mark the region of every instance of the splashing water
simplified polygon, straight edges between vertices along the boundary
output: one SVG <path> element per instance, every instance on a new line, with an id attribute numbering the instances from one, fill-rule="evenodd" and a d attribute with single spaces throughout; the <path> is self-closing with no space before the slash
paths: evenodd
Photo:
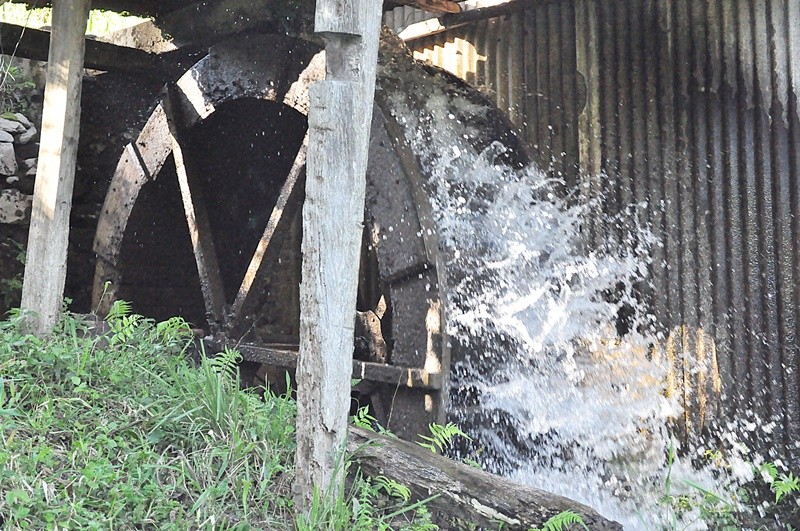
<path id="1" fill-rule="evenodd" d="M 481 126 L 490 121 L 485 106 L 455 94 L 446 75 L 422 76 L 398 72 L 396 65 L 384 66 L 384 77 L 392 80 L 379 86 L 427 174 L 427 191 L 432 201 L 440 248 L 446 262 L 447 326 L 454 350 L 450 412 L 483 450 L 480 460 L 486 468 L 592 506 L 629 529 L 655 529 L 667 526 L 666 516 L 655 515 L 667 476 L 683 475 L 713 489 L 727 489 L 753 477 L 749 467 L 738 457 L 736 473 L 721 479 L 683 463 L 666 464 L 671 441 L 667 423 L 680 412 L 680 405 L 665 396 L 667 366 L 651 353 L 663 342 L 637 296 L 637 287 L 647 282 L 649 248 L 659 242 L 631 216 L 619 222 L 631 228 L 626 235 L 600 245 L 587 244 L 584 224 L 597 210 L 589 203 L 556 194 L 557 184 L 536 168 L 513 168 L 503 162 L 508 150 L 497 141 L 475 150 Z M 706 528 L 691 510 L 684 516 L 691 529 Z"/>

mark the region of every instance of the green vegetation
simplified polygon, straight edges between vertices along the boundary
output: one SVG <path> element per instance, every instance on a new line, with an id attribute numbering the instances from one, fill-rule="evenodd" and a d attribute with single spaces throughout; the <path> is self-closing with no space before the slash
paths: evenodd
<path id="1" fill-rule="evenodd" d="M 450 447 L 453 441 L 457 437 L 462 437 L 470 439 L 458 426 L 451 422 L 443 426 L 435 423 L 429 425 L 430 436 L 420 435 L 424 442 L 419 442 L 418 444 L 434 453 L 439 452 L 443 452 Z"/>
<path id="2" fill-rule="evenodd" d="M 333 502 L 318 500 L 306 521 L 293 522 L 290 486 L 293 478 L 295 404 L 290 398 L 267 393 L 264 398 L 239 389 L 235 364 L 239 354 L 230 350 L 194 366 L 186 353 L 194 338 L 185 322 L 176 318 L 160 324 L 129 313 L 127 305 L 117 304 L 108 319 L 112 331 L 100 339 L 87 334 L 88 321 L 66 314 L 53 336 L 42 340 L 22 332 L 23 316 L 17 312 L 0 324 L 0 508 L 0 527 L 18 529 L 393 529 L 435 529 L 423 502 L 411 504 L 407 489 L 387 478 L 368 479 L 353 470 L 351 486 Z"/>
<path id="3" fill-rule="evenodd" d="M 11 64 L 8 58 L 3 58 L 0 62 L 0 114 L 5 118 L 16 120 L 15 116 L 6 116 L 7 114 L 16 112 L 27 113 L 30 107 L 30 101 L 33 94 L 36 89 L 36 86 L 32 79 L 28 76 L 16 66 Z"/>
<path id="4" fill-rule="evenodd" d="M 545 522 L 542 527 L 529 530 L 530 531 L 564 531 L 578 527 L 586 530 L 590 529 L 585 524 L 581 516 L 571 511 L 564 511 L 552 517 Z"/>
<path id="5" fill-rule="evenodd" d="M 0 528 L 23 529 L 248 529 L 343 530 L 436 529 L 424 501 L 414 502 L 407 487 L 388 477 L 365 478 L 353 463 L 345 462 L 350 485 L 333 500 L 318 497 L 306 518 L 294 520 L 292 495 L 295 403 L 291 398 L 264 392 L 264 396 L 240 390 L 237 367 L 239 353 L 230 349 L 194 364 L 188 352 L 195 340 L 186 323 L 177 317 L 161 324 L 131 313 L 129 304 L 118 302 L 107 317 L 111 330 L 100 338 L 88 333 L 92 322 L 66 313 L 54 335 L 42 340 L 23 332 L 24 316 L 17 311 L 0 324 L 0 524 Z M 677 490 L 671 473 L 676 454 L 670 450 L 662 508 L 668 512 L 673 529 L 681 529 L 687 515 L 704 520 L 719 529 L 739 529 L 744 492 L 730 500 L 694 483 L 683 481 Z M 780 473 L 775 463 L 765 463 L 756 470 L 778 505 L 800 495 L 800 480 L 791 473 Z M 433 425 L 420 444 L 431 451 L 441 452 L 463 433 L 454 425 Z M 531 531 L 587 529 L 579 514 L 566 510 Z M 356 424 L 373 429 L 377 423 L 364 408 L 353 419 Z"/>
<path id="6" fill-rule="evenodd" d="M 682 488 L 680 493 L 675 492 L 672 475 L 676 455 L 674 447 L 668 449 L 667 462 L 668 467 L 661 504 L 666 511 L 670 530 L 689 529 L 692 525 L 701 520 L 715 529 L 726 531 L 736 531 L 743 528 L 742 519 L 748 516 L 748 507 L 755 509 L 752 499 L 763 499 L 759 492 L 765 484 L 775 496 L 773 511 L 778 509 L 777 505 L 792 496 L 800 495 L 800 478 L 796 478 L 791 472 L 779 475 L 776 463 L 768 462 L 754 468 L 755 478 L 761 478 L 763 485 L 753 484 L 746 485 L 724 496 L 704 486 L 690 480 L 682 480 Z M 706 451 L 706 457 L 719 469 L 720 473 L 724 473 L 726 466 L 722 453 L 718 451 Z M 768 529 L 762 525 L 758 530 L 764 531 Z"/>

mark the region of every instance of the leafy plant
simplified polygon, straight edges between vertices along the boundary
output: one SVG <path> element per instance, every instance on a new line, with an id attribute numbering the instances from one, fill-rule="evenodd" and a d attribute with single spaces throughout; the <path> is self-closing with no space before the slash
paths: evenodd
<path id="1" fill-rule="evenodd" d="M 361 406 L 351 418 L 351 422 L 356 426 L 368 430 L 383 434 L 392 437 L 396 437 L 396 435 L 382 426 L 380 424 L 376 418 L 370 414 L 368 406 Z"/>
<path id="2" fill-rule="evenodd" d="M 16 66 L 11 64 L 10 60 L 0 61 L 0 114 L 22 112 L 24 113 L 28 111 L 30 105 L 29 103 L 36 86 L 32 79 Z M 12 114 L 6 118 L 16 120 L 16 117 Z"/>
<path id="3" fill-rule="evenodd" d="M 454 423 L 451 422 L 445 425 L 434 423 L 429 424 L 430 436 L 424 435 L 419 435 L 424 442 L 418 442 L 417 444 L 433 452 L 444 452 L 452 443 L 456 437 L 463 437 L 469 439 L 471 438 L 466 434 Z"/>
<path id="4" fill-rule="evenodd" d="M 213 357 L 208 360 L 208 364 L 217 372 L 230 378 L 237 378 L 238 366 L 241 362 L 243 358 L 239 352 L 226 346 L 222 352 Z"/>
<path id="5" fill-rule="evenodd" d="M 674 494 L 672 474 L 676 458 L 676 452 L 674 446 L 671 442 L 667 454 L 667 474 L 665 479 L 664 494 L 659 502 L 666 508 L 670 529 L 679 529 L 679 519 L 695 511 L 697 516 L 692 516 L 693 520 L 688 524 L 681 524 L 690 526 L 698 520 L 702 520 L 724 526 L 731 524 L 737 508 L 736 503 L 691 480 L 681 480 L 681 485 L 689 490 Z M 706 458 L 720 464 L 722 458 L 721 454 L 714 452 L 706 452 Z"/>
<path id="6" fill-rule="evenodd" d="M 278 529 L 408 529 L 420 531 L 436 529 L 425 506 L 426 500 L 411 502 L 409 489 L 389 478 L 366 478 L 355 472 L 349 490 L 333 499 L 319 500 L 318 510 L 307 520 L 294 520 L 291 491 L 294 469 L 296 403 L 288 396 L 277 396 L 266 390 L 263 397 L 240 390 L 235 364 L 239 354 L 231 350 L 193 366 L 182 354 L 193 339 L 188 325 L 179 317 L 160 323 L 132 314 L 128 303 L 116 303 L 109 314 L 110 333 L 100 339 L 83 333 L 90 323 L 66 313 L 52 335 L 41 339 L 24 332 L 25 312 L 14 310 L 0 328 L 0 527 L 12 529 Z"/>
<path id="7" fill-rule="evenodd" d="M 358 408 L 355 415 L 351 419 L 354 425 L 361 428 L 369 430 L 374 431 L 374 426 L 377 425 L 377 419 L 369 413 L 369 409 L 366 405 L 362 407 Z"/>
<path id="8" fill-rule="evenodd" d="M 377 476 L 373 478 L 373 480 L 378 488 L 378 489 L 384 492 L 391 497 L 398 498 L 407 503 L 411 498 L 411 492 L 409 488 L 393 479 L 382 476 Z"/>
<path id="9" fill-rule="evenodd" d="M 297 531 L 328 530 L 332 531 L 345 530 L 369 531 L 373 530 L 388 531 L 394 529 L 400 529 L 414 531 L 426 531 L 438 529 L 431 521 L 431 517 L 425 505 L 439 495 L 409 504 L 411 496 L 409 490 L 398 482 L 382 476 L 371 478 L 364 476 L 359 469 L 352 474 L 352 485 L 348 491 L 332 497 L 323 496 L 319 491 L 315 491 L 310 510 L 306 515 L 295 522 Z M 349 468 L 349 462 L 344 465 Z"/>
<path id="10" fill-rule="evenodd" d="M 791 472 L 788 474 L 781 474 L 781 476 L 773 481 L 770 486 L 771 490 L 775 493 L 775 502 L 778 503 L 787 495 L 800 492 L 800 478 L 795 477 Z"/>
<path id="11" fill-rule="evenodd" d="M 568 530 L 570 526 L 577 525 L 587 530 L 589 529 L 580 515 L 572 511 L 564 511 L 550 518 L 543 524 L 541 528 L 530 528 L 529 531 L 563 531 Z"/>

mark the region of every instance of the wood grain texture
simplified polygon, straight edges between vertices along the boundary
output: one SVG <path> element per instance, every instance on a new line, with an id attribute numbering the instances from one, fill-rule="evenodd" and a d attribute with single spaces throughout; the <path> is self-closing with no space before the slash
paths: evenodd
<path id="1" fill-rule="evenodd" d="M 332 494 L 336 493 L 343 480 L 341 463 L 347 431 L 359 261 L 363 227 L 368 147 L 373 103 L 381 11 L 381 3 L 338 0 L 318 3 L 317 16 L 325 22 L 316 31 L 335 32 L 326 34 L 327 79 L 310 86 L 309 138 L 305 203 L 303 208 L 302 279 L 300 290 L 300 357 L 297 370 L 298 398 L 295 498 L 298 513 L 302 514 L 310 508 L 315 489 Z M 352 14 L 350 20 L 337 25 L 328 19 L 326 8 Z M 358 7 L 358 17 L 351 12 Z"/>
<path id="2" fill-rule="evenodd" d="M 415 499 L 424 499 L 439 494 L 428 503 L 435 512 L 464 520 L 486 529 L 527 529 L 540 527 L 547 519 L 564 511 L 577 512 L 591 531 L 614 531 L 623 529 L 620 524 L 605 518 L 593 509 L 574 500 L 515 482 L 443 457 L 413 443 L 351 426 L 349 432 L 348 451 L 352 454 L 363 472 L 371 476 L 389 477 L 408 487 Z"/>
<path id="3" fill-rule="evenodd" d="M 84 37 L 91 0 L 70 0 L 56 3 L 53 10 L 53 28 L 49 52 L 38 168 L 35 185 L 32 215 L 29 234 L 22 300 L 22 307 L 34 312 L 29 321 L 32 333 L 42 335 L 49 333 L 58 320 L 61 311 L 66 273 L 66 266 L 72 193 L 75 173 L 80 121 L 80 104 L 85 46 Z"/>

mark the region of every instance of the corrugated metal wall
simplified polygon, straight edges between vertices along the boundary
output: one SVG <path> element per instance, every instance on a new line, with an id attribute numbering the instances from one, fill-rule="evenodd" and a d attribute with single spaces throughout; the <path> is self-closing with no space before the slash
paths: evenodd
<path id="1" fill-rule="evenodd" d="M 488 20 L 410 43 L 418 57 L 431 60 L 492 93 L 529 140 L 539 164 L 565 179 L 570 189 L 579 188 L 583 197 L 602 197 L 602 208 L 612 215 L 635 203 L 647 203 L 641 214 L 663 242 L 653 250 L 652 284 L 645 294 L 674 349 L 692 351 L 693 359 L 716 350 L 728 414 L 739 418 L 755 413 L 765 422 L 775 421 L 773 433 L 753 433 L 752 437 L 779 451 L 800 439 L 800 350 L 796 331 L 800 309 L 800 68 L 800 2 L 794 0 L 566 0 L 529 2 L 510 16 Z M 689 403 L 703 402 L 697 395 L 709 373 L 679 359 L 678 376 L 691 383 L 683 390 Z M 611 234 L 621 230 L 611 222 L 590 228 L 597 234 Z"/>
<path id="2" fill-rule="evenodd" d="M 574 185 L 578 164 L 577 154 L 578 136 L 577 119 L 579 110 L 576 106 L 579 99 L 576 66 L 574 1 L 562 1 L 541 1 L 518 7 L 514 15 L 485 20 L 409 43 L 417 58 L 443 67 L 481 89 L 493 98 L 498 107 L 506 112 L 528 140 L 538 165 Z M 386 23 L 397 29 L 431 17 L 411 8 L 398 8 L 384 19 Z M 483 7 L 485 3 L 467 2 L 465 8 L 472 9 Z"/>

